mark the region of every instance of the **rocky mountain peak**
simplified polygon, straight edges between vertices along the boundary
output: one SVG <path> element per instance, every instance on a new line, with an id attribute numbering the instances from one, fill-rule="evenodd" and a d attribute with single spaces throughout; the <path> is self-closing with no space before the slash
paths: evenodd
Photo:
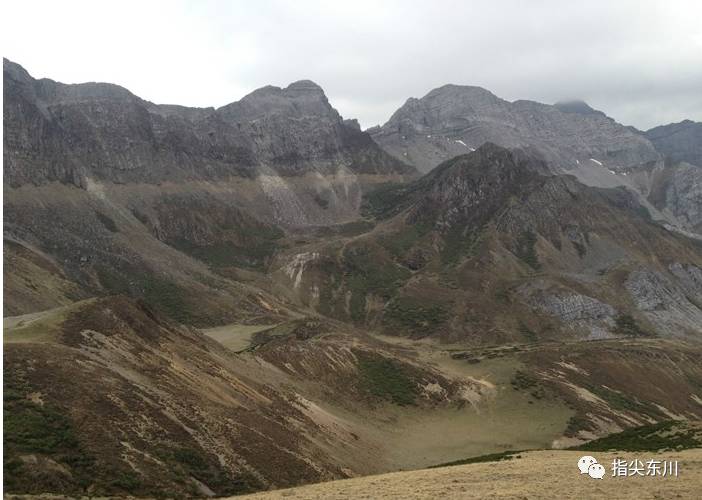
<path id="1" fill-rule="evenodd" d="M 543 183 L 545 178 L 541 173 L 547 171 L 545 164 L 537 155 L 525 150 L 511 150 L 492 143 L 485 143 L 474 152 L 458 156 L 443 163 L 424 177 L 390 195 L 384 212 L 376 213 L 382 218 L 393 216 L 407 209 L 411 223 L 428 224 L 438 228 L 449 229 L 457 220 L 480 224 L 489 218 L 493 217 L 506 207 L 511 197 L 521 197 L 528 193 L 536 184 Z"/>
<path id="2" fill-rule="evenodd" d="M 480 87 L 448 84 L 431 91 L 420 99 L 414 98 L 409 98 L 404 105 L 393 114 L 384 127 L 397 127 L 408 133 L 421 133 L 450 121 L 454 116 L 462 114 L 474 114 L 477 108 L 498 104 L 501 100 L 490 92 Z"/>
<path id="3" fill-rule="evenodd" d="M 489 142 L 478 148 L 475 152 L 457 157 L 442 164 L 428 177 L 431 186 L 426 197 L 446 214 L 454 214 L 476 206 L 487 201 L 495 211 L 508 195 L 527 192 L 532 182 L 541 177 L 538 172 L 545 169 L 543 161 L 523 150 L 510 150 Z"/>
<path id="4" fill-rule="evenodd" d="M 601 111 L 596 110 L 590 106 L 584 101 L 576 99 L 574 100 L 570 100 L 560 101 L 554 104 L 554 108 L 555 107 L 562 112 L 567 113 L 592 114 L 596 114 L 598 113 L 604 115 Z"/>
<path id="5" fill-rule="evenodd" d="M 361 188 L 357 174 L 363 174 L 381 182 L 414 173 L 414 169 L 384 152 L 357 124 L 345 123 L 318 85 L 308 80 L 295 82 L 284 88 L 269 86 L 258 89 L 238 101 L 217 109 L 153 104 L 116 85 L 99 83 L 69 85 L 47 79 L 36 80 L 18 65 L 4 60 L 4 179 L 7 185 L 16 187 L 27 184 L 44 185 L 56 181 L 86 190 L 91 183 L 137 184 L 180 183 L 192 180 L 225 182 L 238 178 L 254 179 L 253 189 L 248 189 L 247 198 L 262 218 L 286 225 L 300 225 L 330 223 L 354 217 L 359 208 Z M 291 178 L 312 174 L 316 182 L 299 185 Z"/>
<path id="6" fill-rule="evenodd" d="M 483 87 L 468 85 L 447 84 L 430 91 L 423 99 L 427 100 L 438 99 L 444 99 L 459 98 L 477 100 L 482 99 L 493 100 L 495 99 L 500 99 L 491 92 Z"/>
<path id="7" fill-rule="evenodd" d="M 378 129 L 369 130 L 372 136 L 387 152 L 413 165 L 423 172 L 427 172 L 443 161 L 474 150 L 485 142 L 493 142 L 505 147 L 529 147 L 540 152 L 547 161 L 554 172 L 564 172 L 578 169 L 580 164 L 593 158 L 612 171 L 638 166 L 659 160 L 660 156 L 649 141 L 581 101 L 548 105 L 530 101 L 509 102 L 480 87 L 452 85 L 446 85 L 433 90 L 420 99 L 411 99 L 395 112 L 387 123 Z"/>
<path id="8" fill-rule="evenodd" d="M 17 81 L 28 81 L 32 79 L 31 75 L 29 74 L 27 70 L 20 65 L 8 59 L 3 57 L 3 71 L 5 79 L 11 79 Z"/>
<path id="9" fill-rule="evenodd" d="M 339 123 L 342 118 L 329 102 L 322 88 L 310 80 L 301 80 L 290 84 L 285 88 L 273 86 L 266 86 L 256 90 L 247 95 L 240 100 L 219 108 L 218 112 L 223 115 L 232 117 L 238 120 L 254 120 L 274 115 L 280 115 L 297 118 L 318 116 L 326 118 Z"/>
<path id="10" fill-rule="evenodd" d="M 324 94 L 322 87 L 317 84 L 311 80 L 303 79 L 289 84 L 286 90 L 290 91 L 305 92 L 320 93 Z"/>

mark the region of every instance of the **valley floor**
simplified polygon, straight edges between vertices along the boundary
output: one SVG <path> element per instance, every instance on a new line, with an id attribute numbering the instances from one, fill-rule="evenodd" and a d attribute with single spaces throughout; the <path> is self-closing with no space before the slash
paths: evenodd
<path id="1" fill-rule="evenodd" d="M 679 452 L 591 453 L 606 468 L 607 474 L 602 480 L 595 480 L 586 475 L 581 476 L 577 468 L 578 457 L 588 453 L 580 451 L 543 451 L 522 453 L 520 458 L 506 461 L 479 463 L 413 471 L 400 472 L 336 481 L 261 493 L 235 498 L 262 499 L 295 498 L 310 500 L 361 499 L 480 499 L 489 498 L 512 499 L 587 499 L 591 498 L 628 499 L 698 498 L 702 489 L 702 448 Z M 616 457 L 632 461 L 638 459 L 644 461 L 652 459 L 658 460 L 679 461 L 679 477 L 612 477 L 611 464 Z"/>

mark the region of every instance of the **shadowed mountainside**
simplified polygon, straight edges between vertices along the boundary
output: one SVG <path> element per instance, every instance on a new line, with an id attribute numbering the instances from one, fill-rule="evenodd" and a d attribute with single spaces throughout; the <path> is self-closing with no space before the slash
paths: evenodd
<path id="1" fill-rule="evenodd" d="M 366 197 L 366 211 L 376 226 L 363 234 L 312 243 L 276 257 L 282 281 L 287 278 L 298 299 L 322 313 L 387 331 L 419 337 L 437 335 L 446 340 L 463 340 L 480 343 L 497 343 L 515 339 L 544 340 L 569 336 L 595 338 L 628 335 L 688 336 L 699 339 L 702 322 L 702 260 L 699 241 L 667 230 L 653 221 L 633 193 L 623 187 L 608 189 L 588 187 L 569 176 L 543 175 L 545 163 L 529 154 L 486 144 L 475 152 L 449 160 L 415 183 L 379 188 Z"/>

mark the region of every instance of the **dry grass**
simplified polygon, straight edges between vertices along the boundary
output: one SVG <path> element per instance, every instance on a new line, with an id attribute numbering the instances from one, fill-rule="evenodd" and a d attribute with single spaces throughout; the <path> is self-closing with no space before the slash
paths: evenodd
<path id="1" fill-rule="evenodd" d="M 17 316 L 7 317 L 3 318 L 3 343 L 49 342 L 55 341 L 57 337 L 60 324 L 64 320 L 67 313 L 75 309 L 75 305 L 70 305 L 44 311 Z"/>
<path id="2" fill-rule="evenodd" d="M 485 498 L 518 499 L 532 498 L 561 500 L 592 498 L 645 499 L 679 498 L 690 499 L 698 498 L 702 487 L 702 449 L 657 454 L 649 453 L 597 453 L 593 454 L 607 470 L 607 475 L 601 481 L 580 475 L 576 463 L 583 452 L 571 451 L 544 451 L 523 453 L 519 459 L 386 474 L 317 484 L 296 488 L 260 493 L 237 498 L 264 499 L 297 498 L 309 500 L 362 499 L 481 499 Z M 631 460 L 638 459 L 678 460 L 679 464 L 679 477 L 611 477 L 611 461 L 618 457 Z"/>
<path id="3" fill-rule="evenodd" d="M 228 348 L 236 352 L 244 350 L 251 345 L 252 338 L 255 333 L 274 327 L 276 325 L 251 325 L 229 324 L 227 325 L 204 329 L 200 329 L 204 334 Z"/>

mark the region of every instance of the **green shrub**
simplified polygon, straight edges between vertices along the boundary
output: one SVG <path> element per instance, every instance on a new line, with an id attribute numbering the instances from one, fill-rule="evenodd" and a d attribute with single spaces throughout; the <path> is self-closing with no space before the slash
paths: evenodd
<path id="1" fill-rule="evenodd" d="M 363 353 L 358 355 L 358 365 L 361 390 L 380 398 L 402 406 L 413 405 L 418 394 L 417 384 L 413 382 L 406 368 L 396 361 L 380 356 Z"/>
<path id="2" fill-rule="evenodd" d="M 444 236 L 444 245 L 441 252 L 441 257 L 442 263 L 450 265 L 458 262 L 460 258 L 466 256 L 470 257 L 473 256 L 483 236 L 482 230 L 476 230 L 466 233 L 459 227 L 452 227 Z"/>
<path id="3" fill-rule="evenodd" d="M 418 299 L 409 297 L 398 297 L 387 305 L 383 319 L 383 322 L 389 325 L 393 325 L 413 331 L 421 331 L 427 333 L 434 331 L 448 320 L 449 314 L 447 310 L 436 304 L 427 303 Z"/>
<path id="4" fill-rule="evenodd" d="M 511 451 L 507 451 L 489 454 L 458 460 L 428 467 L 431 468 L 437 468 L 451 466 L 470 464 L 475 463 L 496 462 L 500 461 L 511 460 L 514 458 L 521 458 L 518 451 Z"/>
<path id="5" fill-rule="evenodd" d="M 429 224 L 421 223 L 406 226 L 399 231 L 381 238 L 380 243 L 388 252 L 396 258 L 400 258 L 408 251 L 419 242 L 420 239 L 430 232 L 432 228 Z"/>
<path id="6" fill-rule="evenodd" d="M 210 459 L 200 450 L 184 447 L 173 449 L 170 453 L 161 453 L 163 460 L 174 463 L 174 468 L 181 470 L 185 477 L 191 476 L 209 487 L 219 496 L 235 495 L 253 492 L 263 486 L 254 477 L 246 475 L 232 475 L 221 467 L 217 462 Z"/>
<path id="7" fill-rule="evenodd" d="M 614 333 L 632 337 L 646 337 L 651 335 L 640 327 L 634 318 L 634 317 L 628 314 L 621 314 L 615 320 L 615 324 Z"/>
<path id="8" fill-rule="evenodd" d="M 3 409 L 4 487 L 6 492 L 27 493 L 42 493 L 46 485 L 36 481 L 31 464 L 26 464 L 18 458 L 20 455 L 37 454 L 46 456 L 70 470 L 71 476 L 70 482 L 64 486 L 64 491 L 75 493 L 82 492 L 92 481 L 94 473 L 94 459 L 83 450 L 79 442 L 73 425 L 62 409 L 50 404 L 38 404 L 28 400 L 26 396 L 30 390 L 27 385 L 6 371 L 5 377 Z"/>
<path id="9" fill-rule="evenodd" d="M 538 339 L 537 333 L 532 330 L 524 323 L 520 321 L 518 328 L 518 332 L 529 342 L 536 342 Z"/>
<path id="10" fill-rule="evenodd" d="M 143 278 L 143 290 L 145 302 L 177 321 L 181 323 L 188 323 L 192 321 L 193 316 L 189 311 L 186 299 L 186 291 L 176 284 L 170 281 L 151 275 Z"/>
<path id="11" fill-rule="evenodd" d="M 117 226 L 114 220 L 108 216 L 98 211 L 95 211 L 95 215 L 102 225 L 110 232 L 115 233 L 119 231 Z"/>
<path id="12" fill-rule="evenodd" d="M 516 256 L 535 270 L 539 270 L 541 268 L 535 246 L 537 241 L 537 236 L 533 231 L 530 230 L 523 232 L 517 241 Z"/>
<path id="13" fill-rule="evenodd" d="M 610 450 L 625 451 L 650 451 L 690 449 L 702 447 L 702 430 L 687 428 L 685 423 L 673 421 L 664 421 L 659 423 L 646 425 L 632 428 L 571 448 L 572 449 L 587 451 L 606 451 Z"/>
<path id="14" fill-rule="evenodd" d="M 404 281 L 410 277 L 411 273 L 407 270 L 383 258 L 376 248 L 361 246 L 349 248 L 344 252 L 344 272 L 348 289 L 351 293 L 350 308 L 351 319 L 359 323 L 364 319 L 366 296 L 371 293 L 387 300 L 393 296 Z"/>

